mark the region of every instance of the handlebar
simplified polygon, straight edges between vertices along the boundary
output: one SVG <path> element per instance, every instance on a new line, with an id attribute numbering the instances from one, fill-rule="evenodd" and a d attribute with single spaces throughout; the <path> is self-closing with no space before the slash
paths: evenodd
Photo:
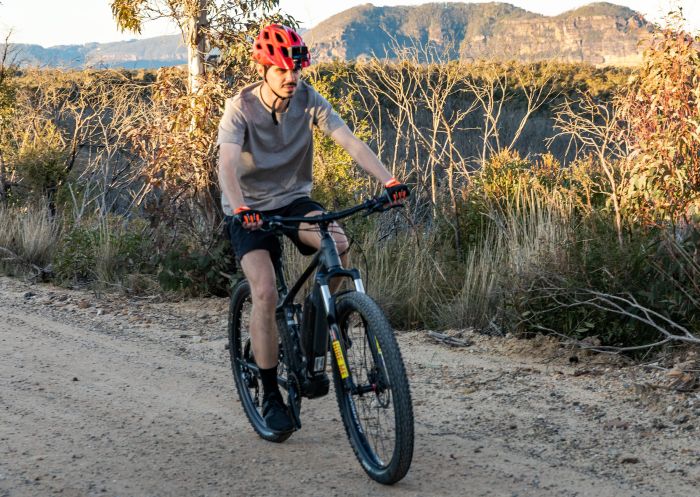
<path id="1" fill-rule="evenodd" d="M 314 216 L 292 216 L 288 217 L 278 216 L 266 216 L 263 220 L 263 229 L 273 229 L 286 228 L 285 223 L 300 223 L 302 222 L 310 224 L 330 224 L 331 222 L 346 218 L 358 212 L 365 210 L 368 214 L 376 212 L 383 212 L 395 208 L 403 207 L 403 204 L 390 203 L 386 194 L 381 195 L 370 199 L 362 203 L 346 209 Z"/>

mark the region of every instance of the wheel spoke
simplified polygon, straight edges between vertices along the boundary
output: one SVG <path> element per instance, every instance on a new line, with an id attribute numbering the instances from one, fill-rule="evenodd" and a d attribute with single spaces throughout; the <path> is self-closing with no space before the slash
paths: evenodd
<path id="1" fill-rule="evenodd" d="M 390 401 L 391 393 L 388 384 L 383 392 L 375 389 L 371 391 L 354 395 L 349 400 L 355 404 L 362 431 L 369 447 L 380 465 L 384 465 L 391 460 L 394 449 L 395 432 L 393 406 Z M 370 341 L 375 339 L 369 334 L 362 316 L 357 313 L 351 313 L 343 324 L 348 336 L 352 341 L 353 346 L 347 351 L 348 366 L 354 376 L 356 384 L 361 386 L 378 385 L 380 375 L 385 377 L 386 373 L 379 373 L 380 368 L 385 369 L 385 364 L 375 364 L 375 356 L 382 357 L 378 353 L 375 345 Z M 389 402 L 379 400 L 382 395 L 387 395 Z"/>

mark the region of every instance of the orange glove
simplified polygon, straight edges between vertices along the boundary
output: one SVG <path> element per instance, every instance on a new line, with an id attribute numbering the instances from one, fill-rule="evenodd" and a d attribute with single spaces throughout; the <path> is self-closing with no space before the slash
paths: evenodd
<path id="1" fill-rule="evenodd" d="M 234 217 L 241 223 L 244 228 L 249 229 L 250 225 L 253 225 L 261 222 L 263 218 L 262 212 L 255 210 L 251 209 L 247 206 L 243 205 L 234 210 Z"/>
<path id="2" fill-rule="evenodd" d="M 401 183 L 394 178 L 392 178 L 384 184 L 386 192 L 386 194 L 389 200 L 393 203 L 401 202 L 405 199 L 410 196 L 410 191 L 407 185 Z"/>

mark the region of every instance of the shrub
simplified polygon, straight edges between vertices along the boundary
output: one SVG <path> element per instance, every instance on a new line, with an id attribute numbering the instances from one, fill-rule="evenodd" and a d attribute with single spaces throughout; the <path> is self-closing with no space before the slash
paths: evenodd
<path id="1" fill-rule="evenodd" d="M 651 225 L 677 223 L 689 214 L 690 209 L 700 201 L 700 49 L 700 37 L 694 37 L 680 29 L 682 18 L 679 14 L 674 14 L 669 27 L 656 31 L 650 47 L 645 53 L 643 67 L 629 80 L 629 89 L 618 102 L 627 125 L 630 143 L 629 160 L 632 174 L 626 194 L 626 206 L 632 220 Z"/>
<path id="2" fill-rule="evenodd" d="M 167 251 L 159 260 L 157 277 L 160 285 L 164 290 L 181 292 L 187 295 L 212 295 L 223 296 L 227 295 L 231 284 L 233 261 L 233 256 L 229 241 L 221 236 L 214 241 L 210 247 L 199 248 L 183 243 Z"/>
<path id="3" fill-rule="evenodd" d="M 54 259 L 54 269 L 59 282 L 68 284 L 93 282 L 104 283 L 121 283 L 124 275 L 152 271 L 155 263 L 154 258 L 155 252 L 150 231 L 144 221 L 126 221 L 112 216 L 89 220 L 84 220 L 76 225 L 67 227 Z"/>

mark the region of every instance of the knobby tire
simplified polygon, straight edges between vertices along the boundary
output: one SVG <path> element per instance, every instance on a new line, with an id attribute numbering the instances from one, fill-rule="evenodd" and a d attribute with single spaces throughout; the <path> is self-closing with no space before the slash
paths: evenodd
<path id="1" fill-rule="evenodd" d="M 346 391 L 337 362 L 333 357 L 333 373 L 336 396 L 346 433 L 357 458 L 368 475 L 373 479 L 384 484 L 392 484 L 402 479 L 409 469 L 413 455 L 414 433 L 414 422 L 410 390 L 401 354 L 392 329 L 380 307 L 364 293 L 351 292 L 341 295 L 336 304 L 337 321 L 345 344 L 348 370 L 357 384 L 379 384 L 379 389 L 359 395 Z M 393 419 L 393 431 L 389 425 Z M 385 429 L 391 433 L 379 433 Z M 393 448 L 386 446 L 393 442 Z"/>

